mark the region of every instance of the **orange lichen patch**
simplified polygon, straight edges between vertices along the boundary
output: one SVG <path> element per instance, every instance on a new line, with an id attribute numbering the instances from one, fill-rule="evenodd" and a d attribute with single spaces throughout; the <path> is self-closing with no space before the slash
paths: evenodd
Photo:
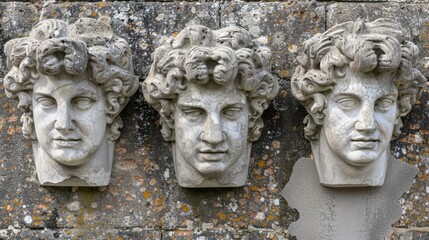
<path id="1" fill-rule="evenodd" d="M 136 199 L 136 195 L 132 193 L 126 193 L 125 196 L 125 200 L 130 201 L 134 201 Z"/>
<path id="2" fill-rule="evenodd" d="M 39 216 L 36 215 L 32 217 L 32 219 L 34 222 L 40 220 L 40 216 Z"/>
<path id="3" fill-rule="evenodd" d="M 121 170 L 126 170 L 124 171 L 132 170 L 136 169 L 138 167 L 137 162 L 136 160 L 132 159 L 126 159 L 117 163 L 116 166 L 118 168 Z"/>
<path id="4" fill-rule="evenodd" d="M 279 141 L 275 140 L 273 142 L 272 140 L 272 145 L 273 149 L 280 149 L 281 147 L 281 143 Z"/>
<path id="5" fill-rule="evenodd" d="M 157 198 L 155 199 L 151 202 L 155 204 L 153 205 L 157 205 L 160 206 L 164 203 L 164 199 L 162 198 Z"/>
<path id="6" fill-rule="evenodd" d="M 103 206 L 105 207 L 103 208 L 110 210 L 114 209 L 114 206 L 109 204 L 107 204 Z"/>
<path id="7" fill-rule="evenodd" d="M 47 204 L 36 204 L 34 207 L 34 209 L 48 210 L 47 209 Z"/>
<path id="8" fill-rule="evenodd" d="M 174 230 L 174 235 L 176 235 L 178 237 L 182 237 L 191 236 L 193 235 L 193 231 L 183 230 Z M 172 239 L 174 239 L 173 237 Z"/>
<path id="9" fill-rule="evenodd" d="M 106 3 L 104 2 L 99 2 L 98 5 L 98 7 L 105 7 L 106 5 Z"/>
<path id="10" fill-rule="evenodd" d="M 153 178 L 153 180 L 152 178 L 149 183 L 152 187 L 153 186 L 157 184 L 157 180 Z"/>
<path id="11" fill-rule="evenodd" d="M 259 162 L 258 160 L 258 165 L 259 167 L 263 167 L 267 164 L 264 163 L 266 162 L 261 160 Z"/>
<path id="12" fill-rule="evenodd" d="M 176 37 L 178 33 L 179 32 L 173 32 L 172 35 L 174 37 Z"/>
<path id="13" fill-rule="evenodd" d="M 115 196 L 117 196 L 119 193 L 119 189 L 117 187 L 110 185 L 108 188 L 108 192 Z"/>
<path id="14" fill-rule="evenodd" d="M 269 221 L 271 221 L 275 219 L 276 217 L 272 215 L 269 215 L 268 218 Z"/>
<path id="15" fill-rule="evenodd" d="M 11 115 L 13 116 L 9 116 L 7 119 L 8 124 L 9 123 L 13 122 L 17 122 L 19 119 L 20 118 L 16 115 Z"/>
<path id="16" fill-rule="evenodd" d="M 283 70 L 279 72 L 279 76 L 282 77 L 288 77 L 289 75 L 289 74 L 288 70 Z"/>
<path id="17" fill-rule="evenodd" d="M 149 172 L 147 173 L 151 173 L 156 170 L 159 170 L 159 166 L 150 160 L 151 159 L 145 158 L 147 159 L 144 159 L 143 163 L 143 167 L 144 171 Z"/>
<path id="18" fill-rule="evenodd" d="M 143 193 L 143 197 L 146 199 L 150 198 L 151 194 L 150 192 L 146 191 Z"/>
<path id="19" fill-rule="evenodd" d="M 251 190 L 254 191 L 256 191 L 261 192 L 266 190 L 266 187 L 255 186 L 251 186 Z"/>
<path id="20" fill-rule="evenodd" d="M 126 153 L 127 151 L 127 149 L 122 147 L 117 147 L 115 151 L 116 151 L 117 155 L 122 155 Z"/>
<path id="21" fill-rule="evenodd" d="M 91 15 L 91 16 L 96 17 L 97 15 L 97 13 L 96 12 L 92 12 Z"/>
<path id="22" fill-rule="evenodd" d="M 118 239 L 116 240 L 122 240 L 124 239 L 120 236 L 116 238 Z"/>
<path id="23" fill-rule="evenodd" d="M 67 235 L 71 235 L 73 233 L 71 229 L 67 230 L 66 233 Z"/>
<path id="24" fill-rule="evenodd" d="M 225 220 L 226 220 L 227 215 L 226 214 L 222 212 L 218 212 L 217 215 L 219 218 L 220 219 L 224 221 Z"/>
<path id="25" fill-rule="evenodd" d="M 420 134 L 425 135 L 429 135 L 429 130 L 420 129 L 420 131 L 419 129 Z"/>
<path id="26" fill-rule="evenodd" d="M 135 184 L 136 186 L 140 186 L 145 185 L 145 180 L 144 178 L 140 176 L 136 176 L 135 178 L 134 176 Z"/>
<path id="27" fill-rule="evenodd" d="M 13 206 L 11 205 L 6 205 L 5 210 L 9 212 L 13 210 Z"/>
<path id="28" fill-rule="evenodd" d="M 191 209 L 190 208 L 187 204 L 183 204 L 181 208 L 183 210 L 181 211 L 187 212 Z"/>
<path id="29" fill-rule="evenodd" d="M 14 135 L 21 132 L 21 127 L 19 126 L 9 126 L 7 130 L 7 134 L 10 135 Z"/>

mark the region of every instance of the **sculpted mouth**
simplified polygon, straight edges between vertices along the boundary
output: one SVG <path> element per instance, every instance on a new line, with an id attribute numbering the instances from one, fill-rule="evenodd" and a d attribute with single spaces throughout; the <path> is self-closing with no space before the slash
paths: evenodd
<path id="1" fill-rule="evenodd" d="M 355 138 L 350 141 L 354 142 L 380 142 L 380 139 L 376 138 Z"/>
<path id="2" fill-rule="evenodd" d="M 81 140 L 80 139 L 76 139 L 60 138 L 56 138 L 55 140 L 54 138 L 54 143 L 59 146 L 62 147 L 74 147 L 80 144 Z"/>
<path id="3" fill-rule="evenodd" d="M 359 148 L 364 149 L 372 149 L 376 147 L 380 141 L 380 139 L 376 138 L 369 138 L 364 137 L 360 138 L 355 138 L 351 140 L 354 145 Z"/>
<path id="4" fill-rule="evenodd" d="M 223 149 L 216 149 L 208 148 L 204 148 L 199 151 L 199 155 L 201 160 L 208 161 L 221 161 L 224 159 L 227 152 L 227 150 Z"/>

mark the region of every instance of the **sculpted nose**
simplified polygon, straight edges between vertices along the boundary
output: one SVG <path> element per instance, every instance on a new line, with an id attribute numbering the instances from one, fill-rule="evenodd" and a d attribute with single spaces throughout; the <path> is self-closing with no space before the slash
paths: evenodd
<path id="1" fill-rule="evenodd" d="M 204 125 L 204 128 L 200 135 L 200 139 L 205 142 L 216 145 L 226 140 L 226 135 L 222 128 L 219 117 L 218 116 L 214 116 L 208 115 L 206 121 Z"/>
<path id="2" fill-rule="evenodd" d="M 377 124 L 375 120 L 374 111 L 374 107 L 371 105 L 364 105 L 361 110 L 357 121 L 355 125 L 355 128 L 360 131 L 371 132 L 375 131 L 377 128 Z"/>
<path id="3" fill-rule="evenodd" d="M 59 106 L 59 107 L 56 114 L 55 128 L 59 130 L 70 130 L 74 128 L 73 120 L 73 114 L 68 106 Z"/>

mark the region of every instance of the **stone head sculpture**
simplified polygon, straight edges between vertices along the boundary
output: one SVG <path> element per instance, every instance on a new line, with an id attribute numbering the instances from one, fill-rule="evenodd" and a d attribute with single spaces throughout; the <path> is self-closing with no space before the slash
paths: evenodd
<path id="1" fill-rule="evenodd" d="M 299 65 L 292 78 L 292 92 L 309 113 L 305 119 L 305 137 L 310 140 L 315 161 L 321 184 L 334 187 L 351 186 L 381 186 L 384 182 L 391 138 L 398 137 L 402 124 L 401 117 L 409 113 L 412 105 L 416 102 L 426 82 L 425 77 L 412 65 L 418 56 L 419 50 L 413 43 L 406 40 L 403 29 L 397 22 L 387 19 L 380 19 L 369 23 L 359 20 L 336 25 L 322 34 L 318 34 L 305 42 L 303 51 L 298 58 Z"/>
<path id="2" fill-rule="evenodd" d="M 7 96 L 19 100 L 18 107 L 22 112 L 22 131 L 25 137 L 33 140 L 33 150 L 39 181 L 44 185 L 81 186 L 103 186 L 109 183 L 115 141 L 120 135 L 118 128 L 122 127 L 122 122 L 118 115 L 138 88 L 138 77 L 134 75 L 130 48 L 125 40 L 115 35 L 110 25 L 110 18 L 104 17 L 97 19 L 83 18 L 70 25 L 60 20 L 50 19 L 39 22 L 31 31 L 28 37 L 10 40 L 5 46 L 9 71 L 3 80 Z"/>
<path id="3" fill-rule="evenodd" d="M 262 125 L 261 115 L 278 92 L 278 81 L 270 72 L 271 51 L 254 40 L 248 31 L 238 27 L 228 27 L 215 31 L 203 26 L 191 26 L 184 29 L 155 50 L 153 57 L 154 61 L 149 74 L 143 84 L 143 92 L 146 99 L 161 114 L 162 133 L 165 140 L 172 142 L 174 163 L 179 185 L 183 187 L 237 187 L 245 184 L 249 163 L 251 143 L 259 138 Z"/>

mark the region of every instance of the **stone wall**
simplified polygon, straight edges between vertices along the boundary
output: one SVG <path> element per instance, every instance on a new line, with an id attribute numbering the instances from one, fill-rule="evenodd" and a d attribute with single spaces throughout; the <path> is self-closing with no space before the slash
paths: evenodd
<path id="1" fill-rule="evenodd" d="M 33 0 L 29 2 L 21 1 L 1 1 L 0 6 L 0 49 L 9 39 L 24 36 L 39 19 L 58 18 L 73 22 L 80 17 L 111 16 L 116 34 L 129 40 L 134 52 L 134 68 L 141 81 L 146 77 L 151 61 L 150 54 L 161 41 L 191 24 L 202 24 L 214 29 L 235 24 L 242 26 L 261 38 L 274 51 L 273 70 L 278 76 L 281 84 L 280 93 L 263 116 L 265 124 L 261 138 L 253 144 L 248 181 L 244 187 L 224 189 L 186 189 L 178 186 L 175 177 L 170 144 L 163 140 L 159 131 L 158 114 L 144 101 L 140 90 L 121 114 L 124 124 L 121 136 L 117 142 L 111 184 L 107 187 L 95 188 L 41 187 L 37 180 L 30 141 L 23 138 L 21 131 L 20 114 L 16 108 L 17 102 L 7 98 L 0 83 L 0 239 L 289 239 L 287 230 L 290 223 L 298 219 L 299 213 L 290 207 L 279 193 L 289 180 L 295 161 L 302 156 L 311 156 L 310 144 L 303 136 L 303 119 L 307 112 L 293 98 L 290 91 L 290 78 L 296 65 L 295 58 L 303 41 L 315 34 L 343 21 L 361 18 L 371 21 L 381 17 L 388 17 L 398 20 L 404 26 L 413 42 L 420 46 L 422 58 L 417 67 L 428 77 L 429 53 L 429 1 L 402 0 L 390 1 L 303 1 L 257 2 L 227 1 L 203 2 L 85 1 L 41 1 Z M 403 132 L 399 139 L 392 142 L 391 151 L 395 157 L 420 168 L 412 188 L 399 199 L 403 209 L 402 217 L 394 225 L 395 232 L 389 239 L 429 239 L 429 95 L 426 91 L 410 114 L 405 117 Z M 6 74 L 5 55 L 0 53 L 0 79 Z"/>

